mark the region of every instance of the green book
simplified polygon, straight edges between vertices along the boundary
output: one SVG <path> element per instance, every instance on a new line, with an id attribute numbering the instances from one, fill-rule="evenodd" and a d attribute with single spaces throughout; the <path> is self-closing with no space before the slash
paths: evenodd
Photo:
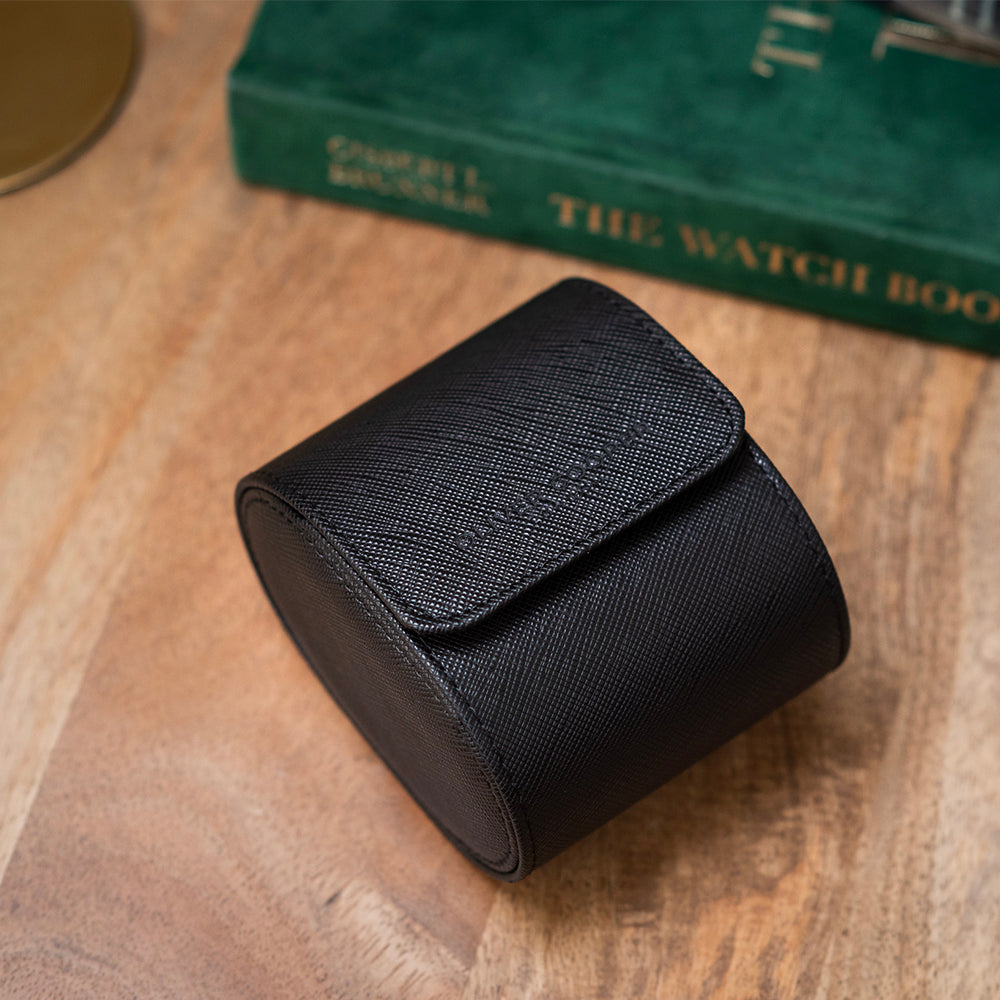
<path id="1" fill-rule="evenodd" d="M 1000 59 L 956 46 L 941 29 L 899 17 L 872 3 L 515 3 L 457 2 L 297 3 L 266 0 L 228 82 L 235 166 L 245 179 L 548 248 L 958 345 L 1000 353 Z"/>

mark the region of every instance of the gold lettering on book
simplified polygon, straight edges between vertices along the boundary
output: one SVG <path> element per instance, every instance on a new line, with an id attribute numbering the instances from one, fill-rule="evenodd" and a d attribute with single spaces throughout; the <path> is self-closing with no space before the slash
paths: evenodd
<path id="1" fill-rule="evenodd" d="M 855 263 L 852 268 L 851 291 L 856 294 L 868 294 L 868 280 L 871 268 L 867 264 L 859 263 Z"/>
<path id="2" fill-rule="evenodd" d="M 957 289 L 949 284 L 941 281 L 931 281 L 924 284 L 921 289 L 921 304 L 930 311 L 946 314 L 952 312 L 958 307 L 961 297 Z"/>
<path id="3" fill-rule="evenodd" d="M 728 263 L 738 258 L 748 270 L 756 270 L 759 266 L 759 261 L 748 239 L 739 235 L 722 254 L 723 263 Z"/>
<path id="4" fill-rule="evenodd" d="M 717 247 L 711 237 L 710 231 L 700 226 L 697 230 L 686 224 L 681 224 L 678 229 L 688 256 L 696 256 L 700 253 L 711 260 L 717 256 Z"/>
<path id="5" fill-rule="evenodd" d="M 793 277 L 803 284 L 848 291 L 857 297 L 870 295 L 871 265 L 771 241 L 752 241 L 748 237 L 724 232 L 713 233 L 706 228 L 683 223 L 676 228 L 687 257 L 699 257 L 725 266 L 738 262 L 748 271 L 762 270 L 775 277 Z M 899 305 L 912 306 L 940 315 L 960 313 L 967 319 L 981 325 L 996 324 L 1000 319 L 1000 295 L 984 289 L 963 292 L 953 284 L 942 280 L 922 280 L 911 274 L 893 270 L 888 274 L 884 294 L 885 301 Z"/>
<path id="6" fill-rule="evenodd" d="M 711 262 L 717 266 L 744 270 L 775 278 L 858 297 L 877 295 L 879 290 L 872 288 L 873 266 L 868 263 L 775 241 L 754 239 L 745 234 L 712 230 L 682 221 L 675 230 L 685 256 Z M 653 248 L 663 248 L 662 218 L 655 214 L 618 207 L 609 208 L 603 204 L 565 193 L 551 192 L 546 200 L 555 210 L 554 222 L 559 228 L 575 230 L 590 236 Z M 1000 322 L 1000 295 L 982 288 L 966 292 L 943 280 L 921 280 L 911 274 L 893 270 L 888 274 L 882 296 L 884 302 L 913 307 L 940 315 L 960 314 L 976 324 L 988 325 Z"/>
<path id="7" fill-rule="evenodd" d="M 659 216 L 639 211 L 631 211 L 618 207 L 608 207 L 599 202 L 592 202 L 563 193 L 553 192 L 548 195 L 548 204 L 556 208 L 556 222 L 559 227 L 568 229 L 585 228 L 588 233 L 650 247 L 663 247 L 662 220 Z"/>
<path id="8" fill-rule="evenodd" d="M 887 301 L 904 305 L 920 306 L 928 311 L 943 315 L 960 311 L 968 320 L 984 325 L 995 324 L 1000 318 L 1000 296 L 989 291 L 978 289 L 963 294 L 956 286 L 940 280 L 922 281 L 913 275 L 893 270 L 888 277 L 885 296 Z"/>
<path id="9" fill-rule="evenodd" d="M 846 282 L 847 272 L 847 263 L 842 259 L 833 259 L 829 255 L 805 251 L 794 253 L 791 267 L 795 276 L 805 283 L 812 283 L 822 287 L 842 288 Z"/>
<path id="10" fill-rule="evenodd" d="M 976 290 L 965 294 L 962 298 L 961 308 L 964 315 L 972 321 L 984 324 L 996 323 L 1000 316 L 1000 297 L 984 290 Z"/>
<path id="11" fill-rule="evenodd" d="M 553 193 L 548 196 L 548 203 L 558 206 L 557 224 L 564 228 L 574 228 L 576 223 L 576 213 L 578 209 L 584 209 L 588 206 L 584 200 L 567 195 Z"/>
<path id="12" fill-rule="evenodd" d="M 917 279 L 912 276 L 893 271 L 889 276 L 886 292 L 886 298 L 892 302 L 899 302 L 905 304 L 914 304 L 917 300 Z"/>
<path id="13" fill-rule="evenodd" d="M 764 240 L 755 243 L 747 237 L 726 232 L 713 233 L 705 227 L 695 227 L 682 222 L 676 229 L 688 257 L 701 257 L 726 265 L 739 261 L 746 269 L 755 271 L 761 268 L 772 276 L 797 278 L 801 283 L 836 289 L 846 289 L 856 295 L 865 295 L 869 293 L 868 282 L 871 270 L 868 264 L 807 250 L 800 250 L 793 246 Z"/>
<path id="14" fill-rule="evenodd" d="M 458 212 L 486 217 L 491 214 L 488 198 L 494 186 L 480 180 L 478 167 L 418 154 L 407 150 L 384 148 L 339 134 L 327 140 L 326 149 L 329 159 L 327 177 L 331 184 L 422 204 L 433 205 Z"/>
<path id="15" fill-rule="evenodd" d="M 779 275 L 783 273 L 785 258 L 795 258 L 796 251 L 793 247 L 762 241 L 759 245 L 760 250 L 767 254 L 767 270 L 770 274 Z"/>
<path id="16" fill-rule="evenodd" d="M 788 3 L 769 3 L 766 9 L 765 23 L 760 32 L 751 61 L 751 72 L 769 79 L 775 75 L 775 64 L 783 64 L 816 72 L 821 68 L 823 56 L 822 39 L 833 29 L 833 17 L 829 14 L 816 11 L 808 0 L 796 4 Z"/>

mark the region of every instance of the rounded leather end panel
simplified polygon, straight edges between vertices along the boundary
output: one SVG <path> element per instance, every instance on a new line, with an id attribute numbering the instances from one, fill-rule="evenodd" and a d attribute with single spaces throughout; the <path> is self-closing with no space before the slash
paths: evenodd
<path id="1" fill-rule="evenodd" d="M 454 690 L 434 672 L 414 637 L 407 634 L 324 536 L 291 505 L 268 491 L 250 487 L 238 493 L 238 515 L 245 540 L 262 583 L 285 626 L 325 686 L 368 741 L 445 834 L 468 858 L 493 876 L 509 882 L 523 878 L 533 866 L 511 808 L 467 710 Z"/>

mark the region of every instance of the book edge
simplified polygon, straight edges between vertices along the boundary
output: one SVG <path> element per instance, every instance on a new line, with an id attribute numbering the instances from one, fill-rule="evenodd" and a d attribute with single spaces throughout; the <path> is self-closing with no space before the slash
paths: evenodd
<path id="1" fill-rule="evenodd" d="M 750 197 L 733 189 L 694 181 L 575 152 L 553 149 L 540 143 L 485 131 L 442 124 L 426 117 L 405 117 L 358 101 L 305 93 L 254 79 L 238 72 L 242 57 L 229 73 L 227 83 L 230 94 L 238 91 L 248 96 L 278 101 L 290 106 L 308 104 L 315 108 L 329 108 L 336 113 L 347 112 L 356 117 L 376 119 L 385 126 L 495 149 L 505 153 L 526 154 L 549 162 L 598 171 L 617 180 L 631 181 L 680 195 L 704 199 L 713 203 L 770 214 L 781 220 L 820 226 L 876 241 L 894 240 L 927 251 L 944 253 L 967 262 L 1000 267 L 1000 249 L 981 247 L 973 251 L 949 237 L 933 234 L 896 224 L 875 225 L 852 212 L 826 214 L 806 209 L 792 213 L 787 206 L 771 201 L 765 196 Z"/>

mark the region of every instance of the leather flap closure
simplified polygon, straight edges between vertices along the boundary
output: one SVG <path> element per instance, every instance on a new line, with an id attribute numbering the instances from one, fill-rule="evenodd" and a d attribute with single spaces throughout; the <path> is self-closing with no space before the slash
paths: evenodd
<path id="1" fill-rule="evenodd" d="M 404 625 L 416 631 L 442 631 L 474 623 L 685 489 L 729 458 L 743 437 L 743 409 L 723 385 L 644 312 L 608 288 L 573 278 L 545 292 L 271 463 L 261 473 L 322 529 Z"/>

